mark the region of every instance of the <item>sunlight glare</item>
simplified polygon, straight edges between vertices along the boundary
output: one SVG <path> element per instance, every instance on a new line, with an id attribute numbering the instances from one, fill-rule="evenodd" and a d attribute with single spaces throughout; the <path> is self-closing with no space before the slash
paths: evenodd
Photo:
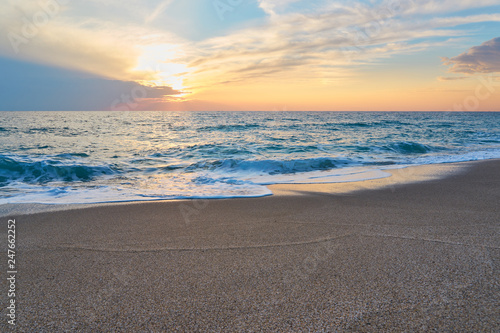
<path id="1" fill-rule="evenodd" d="M 153 77 L 141 83 L 150 86 L 169 86 L 176 90 L 182 91 L 186 88 L 183 83 L 186 75 L 187 75 L 189 70 L 185 64 L 170 62 L 172 60 L 178 58 L 177 46 L 172 44 L 160 44 L 156 45 L 150 45 L 141 47 L 142 53 L 138 60 L 138 64 L 134 71 L 141 71 L 150 73 Z"/>

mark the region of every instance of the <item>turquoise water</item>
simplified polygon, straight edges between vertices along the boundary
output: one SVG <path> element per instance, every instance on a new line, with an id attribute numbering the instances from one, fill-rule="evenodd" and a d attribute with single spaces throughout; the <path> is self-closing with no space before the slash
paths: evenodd
<path id="1" fill-rule="evenodd" d="M 339 182 L 386 177 L 384 170 L 409 165 L 441 163 L 500 158 L 500 113 L 292 112 L 1 112 L 0 133 L 0 203 L 87 203 L 188 198 L 215 198 L 260 196 L 272 194 L 264 185 L 279 183 L 306 183 Z"/>

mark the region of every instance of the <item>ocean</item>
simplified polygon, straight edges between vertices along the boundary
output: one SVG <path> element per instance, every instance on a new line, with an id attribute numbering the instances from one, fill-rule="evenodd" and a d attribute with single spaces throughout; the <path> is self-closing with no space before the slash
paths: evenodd
<path id="1" fill-rule="evenodd" d="M 274 184 L 334 183 L 388 177 L 387 170 L 414 165 L 445 163 L 500 158 L 500 113 L 364 112 L 116 112 L 0 112 L 0 204 L 15 203 L 68 204 L 158 200 L 192 198 L 223 198 L 267 196 L 272 194 L 265 185 Z"/>

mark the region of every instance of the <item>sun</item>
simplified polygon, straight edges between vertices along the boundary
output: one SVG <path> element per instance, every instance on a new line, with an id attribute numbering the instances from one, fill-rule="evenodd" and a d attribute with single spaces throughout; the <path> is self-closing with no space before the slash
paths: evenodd
<path id="1" fill-rule="evenodd" d="M 137 65 L 132 71 L 137 72 L 144 73 L 145 79 L 139 80 L 141 84 L 149 86 L 168 86 L 178 91 L 182 92 L 187 88 L 184 84 L 185 78 L 189 74 L 189 70 L 186 64 L 175 62 L 175 59 L 179 59 L 179 52 L 176 45 L 170 44 L 161 44 L 157 45 L 141 46 L 141 55 L 138 59 Z"/>

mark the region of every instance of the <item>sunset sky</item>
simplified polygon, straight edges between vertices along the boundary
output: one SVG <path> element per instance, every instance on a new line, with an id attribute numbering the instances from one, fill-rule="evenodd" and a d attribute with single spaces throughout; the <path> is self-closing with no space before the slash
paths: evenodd
<path id="1" fill-rule="evenodd" d="M 447 110 L 479 111 L 500 110 L 500 5 L 498 0 L 390 0 L 340 1 L 306 0 L 88 0 L 84 1 L 52 0 L 7 0 L 0 3 L 0 74 L 0 110 L 293 110 Z"/>

